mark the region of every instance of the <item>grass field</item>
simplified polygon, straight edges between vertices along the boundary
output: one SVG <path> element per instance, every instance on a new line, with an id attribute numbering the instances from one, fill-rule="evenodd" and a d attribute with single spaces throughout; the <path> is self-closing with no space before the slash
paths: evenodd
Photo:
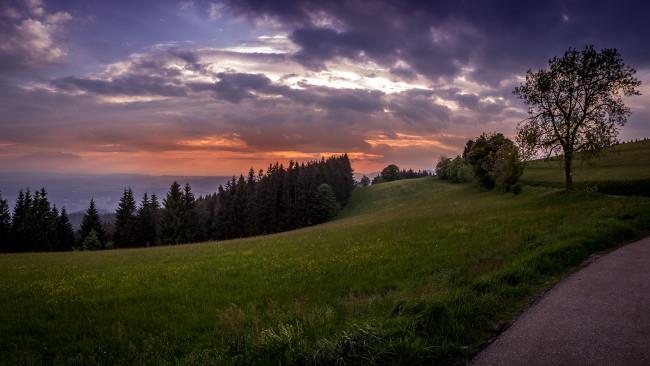
<path id="1" fill-rule="evenodd" d="M 338 219 L 320 226 L 265 237 L 183 246 L 89 252 L 0 255 L 0 362 L 7 365 L 47 363 L 62 364 L 344 364 L 459 362 L 470 354 L 540 290 L 583 261 L 590 253 L 622 243 L 650 228 L 650 199 L 617 197 L 586 193 L 567 194 L 552 188 L 528 187 L 518 196 L 484 192 L 471 185 L 454 185 L 427 178 L 382 184 L 355 191 L 351 202 Z"/>
<path id="2" fill-rule="evenodd" d="M 598 190 L 605 193 L 616 194 L 650 196 L 650 140 L 619 145 L 608 151 L 596 159 L 586 160 L 581 160 L 579 155 L 575 162 L 574 179 L 577 188 Z M 564 184 L 563 160 L 555 159 L 548 161 L 533 161 L 526 168 L 521 180 L 526 184 L 560 187 Z"/>

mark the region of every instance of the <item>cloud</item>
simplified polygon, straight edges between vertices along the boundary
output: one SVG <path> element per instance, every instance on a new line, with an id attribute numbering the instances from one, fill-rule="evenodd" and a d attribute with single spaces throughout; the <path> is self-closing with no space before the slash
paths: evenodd
<path id="1" fill-rule="evenodd" d="M 220 18 L 221 18 L 222 5 L 217 3 L 211 3 L 208 5 L 207 12 L 208 18 L 211 20 L 216 20 Z"/>
<path id="2" fill-rule="evenodd" d="M 58 42 L 56 36 L 61 33 L 63 24 L 73 19 L 72 15 L 66 12 L 59 12 L 48 14 L 42 1 L 32 0 L 26 2 L 22 11 L 18 7 L 5 6 L 0 13 L 0 31 L 3 35 L 3 40 L 0 45 L 0 73 L 10 74 L 17 71 L 27 71 L 37 69 L 50 64 L 62 62 L 67 55 L 67 49 Z"/>
<path id="3" fill-rule="evenodd" d="M 472 69 L 471 77 L 480 82 L 495 85 L 502 80 L 536 65 L 542 65 L 545 60 L 571 46 L 577 47 L 596 42 L 599 47 L 618 47 L 626 58 L 640 67 L 650 66 L 650 53 L 643 40 L 650 37 L 650 28 L 641 26 L 650 6 L 643 2 L 628 2 L 616 6 L 616 16 L 612 16 L 611 3 L 604 1 L 591 2 L 587 12 L 581 4 L 561 1 L 541 2 L 478 2 L 439 1 L 427 3 L 416 1 L 383 1 L 363 2 L 306 0 L 287 2 L 268 2 L 260 0 L 227 1 L 227 6 L 233 13 L 253 20 L 270 19 L 286 31 L 299 48 L 294 58 L 309 69 L 324 69 L 326 61 L 342 57 L 357 60 L 370 59 L 389 68 L 398 60 L 406 62 L 414 71 L 431 79 L 452 78 L 461 74 L 467 69 Z M 402 75 L 407 79 L 413 74 L 407 72 Z M 395 75 L 399 76 L 401 69 L 396 69 Z"/>

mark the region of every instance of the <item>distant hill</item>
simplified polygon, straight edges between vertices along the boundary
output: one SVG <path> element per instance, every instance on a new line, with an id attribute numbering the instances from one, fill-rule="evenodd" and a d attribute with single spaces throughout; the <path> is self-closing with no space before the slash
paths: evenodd
<path id="1" fill-rule="evenodd" d="M 110 212 L 114 211 L 125 187 L 132 187 L 138 201 L 144 192 L 155 193 L 162 199 L 168 190 L 171 183 L 175 180 L 182 184 L 189 181 L 196 196 L 203 195 L 215 192 L 220 184 L 224 183 L 230 177 L 218 176 L 159 176 L 124 174 L 66 174 L 44 173 L 5 173 L 0 173 L 0 191 L 12 206 L 19 189 L 27 187 L 33 190 L 45 187 L 48 192 L 49 200 L 60 208 L 65 206 L 69 213 L 79 212 L 86 209 L 90 199 L 94 198 L 98 208 L 102 212 Z"/>

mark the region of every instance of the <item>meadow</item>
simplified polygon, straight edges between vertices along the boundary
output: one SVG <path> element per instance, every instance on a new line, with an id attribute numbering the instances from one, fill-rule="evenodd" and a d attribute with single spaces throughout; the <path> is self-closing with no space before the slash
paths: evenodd
<path id="1" fill-rule="evenodd" d="M 650 198 L 613 196 L 594 192 L 566 193 L 554 187 L 526 186 L 519 195 L 483 191 L 472 184 L 450 184 L 431 177 L 380 184 L 355 190 L 350 203 L 335 220 L 321 225 L 268 236 L 200 244 L 91 252 L 0 254 L 0 363 L 9 365 L 26 364 L 403 364 L 459 363 L 467 359 L 535 296 L 582 263 L 588 256 L 637 238 L 650 229 Z M 634 172 L 634 179 L 643 177 L 649 164 Z M 528 180 L 539 176 L 540 168 L 526 173 Z"/>
<path id="2" fill-rule="evenodd" d="M 582 159 L 579 153 L 574 164 L 574 181 L 577 188 L 585 190 L 596 190 L 604 193 L 628 195 L 639 195 L 650 196 L 650 140 L 646 140 L 618 145 L 594 159 Z M 558 187 L 562 187 L 564 183 L 563 163 L 561 159 L 555 158 L 548 160 L 537 160 L 527 165 L 522 180 L 525 184 Z"/>

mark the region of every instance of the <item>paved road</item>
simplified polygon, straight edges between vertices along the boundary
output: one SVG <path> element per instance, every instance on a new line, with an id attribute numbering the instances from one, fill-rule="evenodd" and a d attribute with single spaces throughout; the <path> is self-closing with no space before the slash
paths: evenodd
<path id="1" fill-rule="evenodd" d="M 617 250 L 603 257 L 567 278 L 551 290 L 519 318 L 506 331 L 468 364 L 472 365 L 623 365 L 627 366 L 638 365 L 650 366 L 650 237 Z"/>

